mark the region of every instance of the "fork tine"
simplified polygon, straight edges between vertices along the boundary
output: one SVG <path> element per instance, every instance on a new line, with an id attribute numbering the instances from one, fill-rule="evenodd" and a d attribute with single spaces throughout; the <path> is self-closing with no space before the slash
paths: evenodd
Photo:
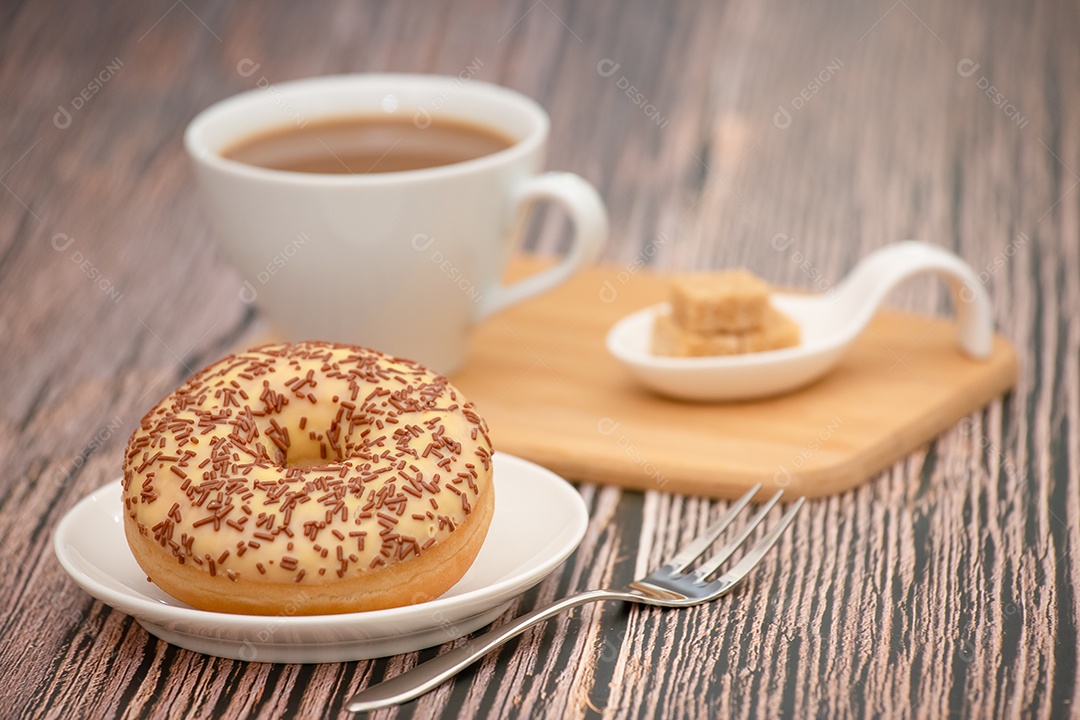
<path id="1" fill-rule="evenodd" d="M 716 581 L 725 586 L 718 591 L 722 594 L 742 580 L 750 570 L 754 568 L 776 543 L 792 522 L 797 514 L 805 503 L 806 497 L 799 497 L 776 525 L 771 529 L 727 572 Z"/>
<path id="2" fill-rule="evenodd" d="M 779 490 L 776 494 L 771 497 L 741 531 L 717 553 L 695 570 L 694 574 L 699 580 L 703 580 L 717 570 L 743 543 L 752 532 L 762 521 L 783 494 L 783 490 Z"/>
<path id="3" fill-rule="evenodd" d="M 745 507 L 761 488 L 761 483 L 754 486 L 743 496 L 719 519 L 669 561 L 666 565 L 672 572 L 681 573 L 708 549 L 716 539 Z"/>

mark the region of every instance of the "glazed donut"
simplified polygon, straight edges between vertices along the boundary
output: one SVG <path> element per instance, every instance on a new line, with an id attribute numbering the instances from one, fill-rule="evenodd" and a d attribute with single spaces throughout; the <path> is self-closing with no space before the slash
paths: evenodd
<path id="1" fill-rule="evenodd" d="M 227 357 L 203 369 L 149 412 L 129 439 L 123 466 L 124 530 L 133 555 L 150 580 L 172 596 L 198 609 L 245 614 L 327 614 L 397 607 L 437 597 L 460 579 L 478 554 L 493 515 L 492 449 L 485 421 L 447 379 L 415 363 L 352 345 L 307 342 L 270 345 Z"/>

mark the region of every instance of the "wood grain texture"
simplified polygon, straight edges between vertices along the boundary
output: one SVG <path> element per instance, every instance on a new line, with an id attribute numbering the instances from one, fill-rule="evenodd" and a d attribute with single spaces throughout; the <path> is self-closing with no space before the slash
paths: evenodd
<path id="1" fill-rule="evenodd" d="M 8 2 L 0 8 L 0 459 L 0 717 L 338 717 L 349 692 L 442 651 L 438 649 L 377 661 L 321 666 L 252 665 L 208 658 L 157 642 L 127 617 L 90 600 L 63 574 L 49 546 L 51 528 L 80 497 L 118 475 L 121 448 L 142 413 L 193 370 L 268 330 L 238 295 L 242 284 L 210 238 L 179 138 L 195 112 L 225 95 L 297 77 L 345 71 L 461 72 L 480 61 L 475 77 L 508 85 L 538 99 L 552 114 L 549 167 L 577 172 L 597 185 L 610 207 L 614 230 L 603 259 L 620 267 L 707 268 L 741 264 L 782 284 L 823 290 L 868 251 L 891 241 L 915 237 L 953 249 L 986 275 L 1000 331 L 1017 347 L 1021 371 L 1015 390 L 850 493 L 812 503 L 744 590 L 714 605 L 675 614 L 607 606 L 584 608 L 523 636 L 438 693 L 375 717 L 1063 717 L 1080 705 L 1077 657 L 1080 496 L 1080 181 L 1080 6 L 1061 0 L 933 3 L 929 0 L 787 3 L 778 0 L 670 1 L 464 0 L 458 3 L 118 3 L 72 5 Z M 687 496 L 582 484 L 592 519 L 583 546 L 561 569 L 515 604 L 508 616 L 589 585 L 627 582 L 692 536 L 726 504 Z M 946 311 L 946 295 L 936 283 L 912 284 L 893 297 L 896 307 L 926 313 Z M 562 218 L 541 212 L 531 224 L 528 249 L 556 254 L 566 243 Z"/>
<path id="2" fill-rule="evenodd" d="M 614 290 L 624 269 L 600 264 L 584 271 L 550 293 L 503 312 L 477 327 L 466 366 L 451 379 L 485 412 L 498 447 L 572 477 L 644 490 L 658 490 L 735 499 L 760 482 L 770 495 L 778 486 L 797 496 L 820 497 L 850 490 L 1006 392 L 1014 384 L 1017 372 L 1015 352 L 1008 341 L 997 335 L 989 358 L 972 361 L 957 349 L 955 323 L 949 318 L 884 310 L 880 311 L 836 368 L 824 377 L 795 393 L 738 403 L 690 403 L 661 397 L 640 386 L 605 348 L 605 334 L 621 317 L 667 299 L 671 276 L 642 268 Z M 530 256 L 520 256 L 507 271 L 510 278 L 527 276 L 550 264 Z"/>

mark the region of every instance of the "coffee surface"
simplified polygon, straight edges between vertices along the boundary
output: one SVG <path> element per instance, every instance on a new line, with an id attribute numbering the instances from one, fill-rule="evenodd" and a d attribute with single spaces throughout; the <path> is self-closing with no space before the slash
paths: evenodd
<path id="1" fill-rule="evenodd" d="M 396 172 L 443 166 L 482 157 L 509 148 L 514 142 L 494 129 L 462 120 L 435 116 L 424 128 L 417 125 L 412 115 L 365 115 L 312 120 L 302 127 L 292 126 L 261 132 L 240 140 L 222 153 L 224 157 L 258 167 L 295 172 L 326 174 L 362 174 Z"/>

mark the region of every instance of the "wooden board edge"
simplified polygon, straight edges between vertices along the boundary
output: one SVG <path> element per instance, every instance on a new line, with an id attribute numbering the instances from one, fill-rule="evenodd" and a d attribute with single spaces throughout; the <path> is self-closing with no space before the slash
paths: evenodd
<path id="1" fill-rule="evenodd" d="M 899 428 L 891 440 L 870 448 L 859 458 L 851 458 L 805 472 L 764 476 L 749 473 L 729 474 L 724 478 L 700 479 L 679 477 L 679 468 L 665 468 L 650 472 L 638 465 L 593 458 L 587 464 L 568 454 L 562 454 L 552 447 L 503 447 L 506 452 L 524 457 L 544 466 L 574 482 L 592 482 L 619 486 L 634 491 L 655 491 L 727 499 L 739 498 L 754 483 L 762 483 L 759 500 L 782 488 L 788 496 L 804 496 L 811 499 L 828 497 L 852 490 L 908 455 L 931 442 L 969 413 L 985 406 L 1014 387 L 1020 366 L 1015 350 L 1007 339 L 995 334 L 995 351 L 1004 355 L 995 359 L 1000 366 L 974 396 L 947 398 L 941 413 L 928 413 L 926 422 Z M 934 414 L 946 419 L 934 421 Z"/>

